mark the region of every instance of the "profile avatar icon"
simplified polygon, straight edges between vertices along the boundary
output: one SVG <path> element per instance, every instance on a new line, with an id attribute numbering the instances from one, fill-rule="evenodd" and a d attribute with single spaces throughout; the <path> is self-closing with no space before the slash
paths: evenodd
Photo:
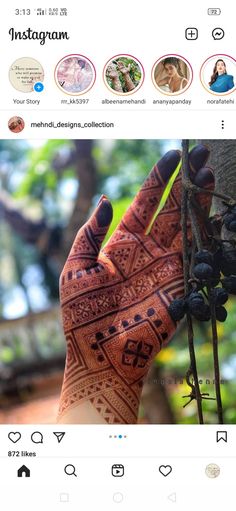
<path id="1" fill-rule="evenodd" d="M 168 95 L 178 95 L 187 90 L 191 83 L 192 79 L 192 70 L 190 65 L 184 58 L 177 55 L 167 55 L 158 60 L 154 65 L 152 71 L 152 76 L 153 82 L 156 88 L 161 92 Z"/>
<path id="2" fill-rule="evenodd" d="M 209 84 L 210 88 L 213 92 L 219 93 L 223 93 L 229 91 L 233 88 L 234 88 L 234 77 L 230 74 L 227 73 L 226 64 L 223 59 L 218 59 L 215 64 L 213 69 L 213 73 L 210 80 Z"/>
<path id="3" fill-rule="evenodd" d="M 19 133 L 23 130 L 25 126 L 25 122 L 24 121 L 21 117 L 17 116 L 15 116 L 11 118 L 10 119 L 8 122 L 8 126 L 9 130 L 13 132 L 14 133 Z"/>
<path id="4" fill-rule="evenodd" d="M 126 95 L 131 94 L 137 91 L 141 86 L 143 82 L 144 78 L 144 71 L 142 66 L 140 62 L 134 57 L 130 55 L 126 54 L 124 55 L 116 55 L 105 65 L 103 73 L 104 82 L 107 87 L 112 92 L 119 95 Z"/>
<path id="5" fill-rule="evenodd" d="M 43 85 L 44 77 L 44 71 L 42 65 L 36 60 L 30 57 L 24 57 L 18 59 L 13 62 L 9 70 L 9 79 L 11 84 L 17 91 L 26 93 L 30 93 L 35 91 L 35 84 L 40 83 Z"/>
<path id="6" fill-rule="evenodd" d="M 55 77 L 56 83 L 61 90 L 65 93 L 72 95 L 78 95 L 83 94 L 89 91 L 93 85 L 95 81 L 95 69 L 91 61 L 85 57 L 81 55 L 73 54 L 75 55 L 69 55 L 60 60 L 56 67 L 55 72 Z"/>
<path id="7" fill-rule="evenodd" d="M 232 57 L 228 55 L 222 54 L 217 54 L 212 56 L 205 60 L 201 67 L 200 73 L 200 77 L 202 84 L 207 91 L 212 94 L 217 95 L 224 95 L 231 94 L 235 89 L 235 82 L 234 78 L 236 71 L 236 60 Z"/>

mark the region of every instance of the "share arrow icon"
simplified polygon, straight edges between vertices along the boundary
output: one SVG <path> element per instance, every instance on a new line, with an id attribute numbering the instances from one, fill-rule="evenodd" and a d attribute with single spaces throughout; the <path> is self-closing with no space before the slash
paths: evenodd
<path id="1" fill-rule="evenodd" d="M 65 434 L 65 432 L 53 432 L 53 433 L 56 437 L 58 441 L 59 444 L 62 440 Z"/>

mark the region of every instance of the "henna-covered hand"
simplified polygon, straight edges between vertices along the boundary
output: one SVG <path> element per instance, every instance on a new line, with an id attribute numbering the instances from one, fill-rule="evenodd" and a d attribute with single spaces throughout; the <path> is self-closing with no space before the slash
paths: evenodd
<path id="1" fill-rule="evenodd" d="M 118 70 L 122 73 L 127 91 L 128 92 L 130 92 L 136 88 L 135 84 L 132 79 L 130 75 L 131 65 L 130 63 L 126 66 L 123 61 L 118 61 L 117 66 Z"/>
<path id="2" fill-rule="evenodd" d="M 60 421 L 67 410 L 89 401 L 100 415 L 102 421 L 110 423 L 136 423 L 143 382 L 154 357 L 171 338 L 177 327 L 168 313 L 168 306 L 173 299 L 183 295 L 182 239 L 180 222 L 181 178 L 177 177 L 165 206 L 156 218 L 148 235 L 146 233 L 162 195 L 167 182 L 179 163 L 181 156 L 180 151 L 172 151 L 168 152 L 154 167 L 115 231 L 105 246 L 101 248 L 112 218 L 112 208 L 107 198 L 103 195 L 93 214 L 84 226 L 79 230 L 60 278 L 60 296 L 64 329 L 67 346 L 66 366 L 60 404 Z M 206 146 L 195 146 L 189 155 L 190 173 L 193 182 L 201 187 L 214 188 L 214 178 L 211 170 L 205 166 L 209 153 Z M 210 196 L 201 192 L 198 197 L 202 207 L 209 212 L 210 204 Z M 192 234 L 189 228 L 189 240 Z"/>
<path id="3" fill-rule="evenodd" d="M 119 74 L 114 64 L 112 64 L 108 66 L 106 72 L 107 76 L 111 78 L 118 78 L 119 76 Z"/>
<path id="4" fill-rule="evenodd" d="M 124 74 L 124 75 L 129 73 L 131 69 L 131 65 L 130 63 L 126 66 L 124 62 L 120 60 L 120 61 L 117 62 L 117 67 L 122 74 Z"/>

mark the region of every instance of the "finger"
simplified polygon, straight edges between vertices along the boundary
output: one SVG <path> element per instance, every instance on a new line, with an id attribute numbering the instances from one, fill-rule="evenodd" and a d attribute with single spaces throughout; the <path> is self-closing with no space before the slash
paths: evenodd
<path id="1" fill-rule="evenodd" d="M 180 162 L 181 155 L 180 151 L 172 150 L 165 154 L 157 164 L 153 168 L 140 189 L 124 216 L 119 227 L 122 229 L 126 229 L 135 233 L 144 233 L 150 223 L 159 203 L 166 185 L 171 176 Z"/>
<path id="2" fill-rule="evenodd" d="M 213 191 L 215 187 L 215 183 L 214 174 L 210 167 L 204 167 L 199 170 L 194 179 L 194 184 L 201 188 L 207 189 Z M 212 200 L 212 196 L 209 194 L 199 192 L 195 198 L 195 201 L 200 207 L 204 212 L 204 213 L 208 215 L 210 211 Z M 203 219 L 199 212 L 196 211 L 197 218 L 202 236 L 202 239 L 206 239 L 207 235 L 207 232 L 205 228 L 205 224 Z"/>
<path id="3" fill-rule="evenodd" d="M 189 167 L 190 177 L 193 183 L 199 187 L 205 189 L 214 190 L 215 184 L 214 174 L 211 168 L 206 165 L 208 159 L 210 154 L 209 149 L 205 146 L 200 144 L 191 151 L 189 159 Z M 212 200 L 212 196 L 208 194 L 204 193 L 198 193 L 195 198 L 199 206 L 207 213 L 209 213 L 211 205 Z M 203 226 L 200 216 L 198 219 L 201 225 Z"/>
<path id="4" fill-rule="evenodd" d="M 201 168 L 205 167 L 210 154 L 209 150 L 206 145 L 200 144 L 196 145 L 191 151 L 189 155 L 189 170 L 190 178 L 194 183 L 194 178 Z"/>
<path id="5" fill-rule="evenodd" d="M 175 181 L 165 205 L 158 215 L 151 229 L 151 234 L 158 243 L 158 244 L 164 248 L 168 248 L 171 246 L 174 239 L 181 230 L 181 207 L 182 185 L 181 175 L 179 174 Z M 192 149 L 189 155 L 189 170 L 192 181 L 199 187 L 214 189 L 214 176 L 212 170 L 204 166 L 209 156 L 209 151 L 207 147 L 200 144 Z M 205 194 L 198 194 L 197 199 L 202 207 L 203 205 L 205 210 L 209 211 L 211 203 L 211 198 Z"/>
<path id="6" fill-rule="evenodd" d="M 65 265 L 63 272 L 73 272 L 73 270 L 87 269 L 94 265 L 97 261 L 97 258 L 103 241 L 109 228 L 112 218 L 112 207 L 108 199 L 104 196 L 102 196 L 94 212 L 90 218 L 78 232 L 75 239 Z"/>

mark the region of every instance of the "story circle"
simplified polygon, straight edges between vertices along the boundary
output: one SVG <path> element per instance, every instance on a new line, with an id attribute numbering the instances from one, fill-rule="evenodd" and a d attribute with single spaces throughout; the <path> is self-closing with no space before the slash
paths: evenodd
<path id="1" fill-rule="evenodd" d="M 23 57 L 14 61 L 9 70 L 9 80 L 11 84 L 17 91 L 26 93 L 33 92 L 35 83 L 39 82 L 43 82 L 44 78 L 44 71 L 42 66 L 37 60 L 30 57 Z"/>
<path id="2" fill-rule="evenodd" d="M 62 92 L 66 94 L 76 96 L 87 93 L 91 89 L 94 84 L 96 77 L 96 71 L 94 66 L 90 59 L 80 54 L 71 54 L 62 58 L 57 64 L 54 73 L 54 77 L 57 85 Z"/>
<path id="3" fill-rule="evenodd" d="M 154 64 L 152 68 L 151 75 L 153 83 L 156 89 L 161 93 L 166 95 L 173 96 L 179 95 L 187 91 L 190 86 L 192 82 L 193 76 L 193 72 L 192 67 L 188 60 L 182 56 L 177 54 L 166 54 L 159 58 Z"/>
<path id="4" fill-rule="evenodd" d="M 138 91 L 142 85 L 145 77 L 144 69 L 140 61 L 135 57 L 129 54 L 118 54 L 109 59 L 106 63 L 103 69 L 103 79 L 106 86 L 109 90 L 111 92 L 118 95 L 130 95 Z"/>
<path id="5" fill-rule="evenodd" d="M 236 88 L 235 80 L 234 76 L 236 76 L 236 60 L 232 57 L 226 54 L 214 54 L 206 59 L 203 63 L 200 69 L 200 79 L 203 86 L 206 91 L 211 94 L 215 95 L 222 96 L 230 94 L 234 92 Z"/>

